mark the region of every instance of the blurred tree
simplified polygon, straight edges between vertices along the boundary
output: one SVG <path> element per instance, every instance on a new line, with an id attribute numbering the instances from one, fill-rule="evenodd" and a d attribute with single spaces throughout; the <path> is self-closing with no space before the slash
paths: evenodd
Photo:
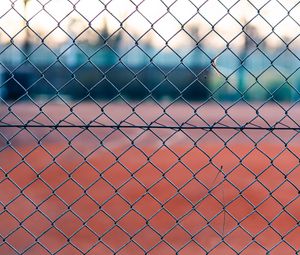
<path id="1" fill-rule="evenodd" d="M 23 0 L 24 6 L 24 16 L 25 20 L 24 22 L 25 32 L 25 36 L 23 42 L 22 48 L 23 52 L 26 56 L 28 56 L 30 51 L 31 46 L 30 35 L 30 31 L 28 27 L 28 3 L 32 0 Z"/>
<path id="2" fill-rule="evenodd" d="M 184 78 L 187 82 L 188 86 L 185 90 L 182 96 L 188 100 L 203 100 L 209 98 L 208 82 L 207 78 L 209 74 L 207 68 L 204 72 L 204 65 L 205 65 L 203 49 L 203 42 L 202 44 L 203 35 L 201 32 L 201 25 L 198 23 L 193 23 L 186 27 L 186 32 L 191 36 L 194 42 L 192 44 L 191 62 L 190 67 L 193 70 L 194 74 L 187 72 Z"/>
<path id="3" fill-rule="evenodd" d="M 202 42 L 202 37 L 200 27 L 198 24 L 194 23 L 190 25 L 186 29 L 188 33 L 192 38 L 195 42 L 195 44 L 193 44 L 194 50 L 192 56 L 192 65 L 195 66 L 202 66 L 203 62 Z"/>
<path id="4" fill-rule="evenodd" d="M 251 49 L 255 49 L 260 42 L 260 37 L 258 31 L 258 29 L 254 26 L 250 24 L 249 24 L 245 26 L 244 27 L 244 34 L 245 38 L 244 45 L 244 51 L 250 51 Z"/>
<path id="5" fill-rule="evenodd" d="M 150 33 L 148 33 L 143 37 L 142 42 L 142 47 L 147 54 L 143 54 L 143 58 L 142 63 L 146 65 L 147 64 L 148 64 L 150 60 L 149 56 L 152 57 L 155 55 L 155 49 L 154 45 L 153 38 Z M 132 36 L 135 38 L 139 38 L 139 36 L 137 35 Z"/>
<path id="6" fill-rule="evenodd" d="M 118 57 L 118 53 L 120 48 L 121 42 L 123 38 L 123 34 L 121 28 L 118 30 L 114 32 L 110 32 L 109 29 L 108 23 L 106 18 L 105 18 L 102 25 L 98 31 L 97 30 L 98 35 L 97 42 L 96 40 L 96 45 L 97 49 L 101 49 L 101 58 L 102 58 L 101 62 L 105 65 L 111 65 L 115 63 L 116 60 L 117 62 Z"/>
<path id="7" fill-rule="evenodd" d="M 259 44 L 261 40 L 260 35 L 259 37 L 258 29 L 254 26 L 245 20 L 242 21 L 243 27 L 243 31 L 244 41 L 241 47 L 240 54 L 239 59 L 240 57 L 240 67 L 238 70 L 238 90 L 243 94 L 246 89 L 246 71 L 245 67 L 246 63 L 246 59 L 249 53 L 259 47 Z"/>
<path id="8" fill-rule="evenodd" d="M 23 98 L 21 99 L 26 99 L 26 93 L 28 93 L 28 89 L 32 83 L 33 75 L 34 77 L 32 67 L 29 63 L 28 58 L 32 45 L 31 37 L 30 33 L 30 29 L 28 26 L 28 5 L 31 0 L 22 0 L 24 5 L 23 14 L 24 19 L 23 24 L 23 31 L 25 32 L 24 36 L 21 41 L 20 50 L 22 51 L 21 55 L 21 59 L 23 60 L 22 66 L 20 67 L 12 73 L 8 71 L 5 71 L 4 76 L 5 84 L 4 89 L 6 93 L 6 98 L 9 100 L 13 100 Z"/>

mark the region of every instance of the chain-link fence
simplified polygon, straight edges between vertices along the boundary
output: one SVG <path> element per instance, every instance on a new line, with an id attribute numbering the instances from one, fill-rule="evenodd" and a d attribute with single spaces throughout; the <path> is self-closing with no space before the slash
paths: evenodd
<path id="1" fill-rule="evenodd" d="M 299 254 L 300 246 L 300 173 L 299 118 L 300 82 L 300 3 L 293 0 L 55 0 L 1 0 L 0 17 L 0 254 L 183 254 Z"/>

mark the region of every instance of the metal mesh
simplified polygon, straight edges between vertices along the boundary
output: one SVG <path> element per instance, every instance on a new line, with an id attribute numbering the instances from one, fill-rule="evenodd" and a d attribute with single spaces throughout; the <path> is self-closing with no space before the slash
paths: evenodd
<path id="1" fill-rule="evenodd" d="M 300 246 L 299 210 L 300 206 L 299 135 L 300 64 L 299 31 L 299 2 L 279 0 L 121 0 L 1 0 L 0 15 L 0 254 L 268 254 L 299 254 Z"/>

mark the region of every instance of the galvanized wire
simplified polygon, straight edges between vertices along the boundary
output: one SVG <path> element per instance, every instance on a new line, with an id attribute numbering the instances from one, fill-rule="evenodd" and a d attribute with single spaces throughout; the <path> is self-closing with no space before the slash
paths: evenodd
<path id="1" fill-rule="evenodd" d="M 259 1 L 249 0 L 171 0 L 129 0 L 125 1 L 111 0 L 26 0 L 2 1 L 0 11 L 0 254 L 299 254 L 299 216 L 300 196 L 299 179 L 300 83 L 299 2 L 278 0 Z"/>

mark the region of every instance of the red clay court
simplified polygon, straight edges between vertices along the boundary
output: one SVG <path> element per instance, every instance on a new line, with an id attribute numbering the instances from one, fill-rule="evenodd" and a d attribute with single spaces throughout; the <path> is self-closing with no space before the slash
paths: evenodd
<path id="1" fill-rule="evenodd" d="M 183 255 L 202 254 L 233 254 L 266 255 L 297 254 L 300 248 L 300 209 L 299 188 L 300 184 L 299 157 L 300 151 L 298 131 L 288 130 L 252 130 L 216 129 L 212 130 L 190 129 L 175 130 L 158 128 L 165 125 L 174 126 L 188 123 L 189 127 L 210 125 L 225 126 L 271 126 L 276 124 L 277 127 L 292 126 L 300 122 L 299 105 L 290 109 L 287 116 L 288 105 L 281 107 L 274 104 L 248 106 L 241 104 L 223 107 L 211 103 L 205 104 L 195 111 L 187 105 L 175 104 L 164 109 L 153 103 L 138 105 L 134 111 L 128 105 L 120 103 L 109 104 L 103 110 L 91 103 L 81 104 L 73 108 L 71 113 L 68 106 L 56 102 L 43 107 L 43 114 L 37 106 L 25 103 L 14 106 L 11 114 L 6 107 L 0 106 L 0 117 L 4 123 L 19 125 L 32 119 L 31 125 L 50 125 L 64 119 L 63 128 L 54 129 L 29 127 L 25 129 L 0 127 L 0 254 L 123 254 L 179 254 Z M 76 128 L 67 126 L 73 124 L 81 125 L 85 124 L 108 125 L 118 124 L 123 120 L 122 125 L 140 125 L 152 124 L 157 127 L 149 130 L 141 128 Z M 259 117 L 256 111 L 259 107 Z"/>

